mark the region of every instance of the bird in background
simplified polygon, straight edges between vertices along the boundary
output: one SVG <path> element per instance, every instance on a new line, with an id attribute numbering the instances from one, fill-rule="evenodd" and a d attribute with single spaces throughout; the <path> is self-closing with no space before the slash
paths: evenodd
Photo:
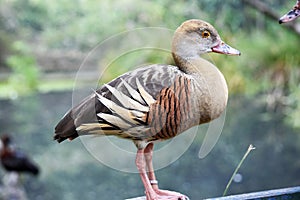
<path id="1" fill-rule="evenodd" d="M 172 54 L 176 65 L 154 64 L 138 68 L 122 75 L 102 86 L 76 106 L 71 109 L 61 120 L 55 128 L 54 138 L 58 143 L 67 139 L 72 140 L 82 135 L 95 135 L 116 136 L 133 141 L 137 148 L 136 165 L 143 183 L 147 200 L 183 200 L 189 198 L 185 195 L 171 191 L 159 189 L 152 162 L 152 156 L 154 143 L 172 138 L 194 126 L 209 122 L 219 117 L 226 107 L 228 95 L 227 85 L 224 77 L 217 67 L 199 56 L 210 52 L 233 55 L 240 55 L 240 52 L 223 42 L 215 28 L 205 21 L 193 19 L 186 21 L 179 26 L 174 34 L 172 44 Z"/>
<path id="2" fill-rule="evenodd" d="M 7 134 L 5 134 L 1 136 L 0 150 L 1 163 L 4 169 L 9 172 L 26 173 L 28 173 L 34 175 L 38 175 L 39 173 L 39 168 L 26 154 L 19 150 L 15 148 L 13 144 L 12 145 L 12 140 L 10 136 Z"/>
<path id="3" fill-rule="evenodd" d="M 279 23 L 281 23 L 279 24 L 289 22 L 294 20 L 300 16 L 300 0 L 297 0 L 296 4 L 295 5 L 292 10 L 291 10 L 286 14 L 279 19 Z"/>

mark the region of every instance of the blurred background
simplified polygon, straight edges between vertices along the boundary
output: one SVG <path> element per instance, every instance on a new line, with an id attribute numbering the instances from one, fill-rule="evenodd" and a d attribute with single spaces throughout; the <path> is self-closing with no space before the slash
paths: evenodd
<path id="1" fill-rule="evenodd" d="M 233 0 L 224 1 L 218 0 L 179 1 L 167 0 L 144 1 L 132 0 L 113 1 L 109 0 L 90 1 L 84 0 L 60 1 L 26 0 L 0 0 L 0 134 L 8 133 L 12 135 L 16 144 L 29 155 L 40 167 L 41 173 L 38 178 L 25 174 L 22 180 L 29 200 L 49 200 L 104 199 L 117 200 L 143 195 L 144 190 L 138 174 L 120 172 L 107 167 L 96 160 L 84 147 L 80 140 L 58 144 L 52 140 L 55 125 L 71 106 L 74 86 L 84 94 L 91 93 L 91 85 L 97 87 L 95 83 L 108 81 L 135 66 L 141 63 L 173 63 L 169 53 L 150 53 L 142 58 L 134 54 L 128 59 L 119 59 L 111 64 L 100 81 L 97 72 L 104 70 L 102 64 L 115 57 L 114 51 L 118 48 L 118 44 L 106 46 L 106 56 L 87 61 L 79 76 L 75 76 L 85 58 L 96 45 L 113 35 L 138 28 L 149 27 L 162 27 L 174 30 L 185 20 L 193 18 L 202 19 L 214 25 L 225 42 L 241 51 L 242 56 L 238 57 L 211 54 L 210 58 L 226 77 L 230 93 L 225 124 L 222 134 L 213 150 L 203 159 L 197 158 L 207 125 L 200 128 L 198 135 L 183 156 L 169 166 L 156 171 L 161 188 L 173 190 L 186 194 L 192 199 L 197 199 L 221 196 L 230 177 L 250 144 L 257 148 L 246 159 L 228 193 L 235 194 L 300 185 L 300 89 L 300 64 L 299 47 L 300 41 L 299 20 L 285 25 L 279 25 L 277 18 L 289 11 L 295 5 L 295 0 L 267 0 L 263 1 Z M 0 179 L 6 171 L 0 170 Z"/>

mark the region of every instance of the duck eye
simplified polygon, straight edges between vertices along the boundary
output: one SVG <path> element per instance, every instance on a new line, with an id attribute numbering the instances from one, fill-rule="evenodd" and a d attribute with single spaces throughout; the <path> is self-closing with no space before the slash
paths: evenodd
<path id="1" fill-rule="evenodd" d="M 205 30 L 205 31 L 202 32 L 202 38 L 208 38 L 210 36 L 210 32 Z"/>

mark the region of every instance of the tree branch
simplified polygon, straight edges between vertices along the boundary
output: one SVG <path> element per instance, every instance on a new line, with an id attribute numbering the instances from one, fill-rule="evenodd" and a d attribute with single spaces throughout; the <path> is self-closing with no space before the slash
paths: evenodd
<path id="1" fill-rule="evenodd" d="M 278 22 L 280 15 L 276 12 L 270 8 L 271 7 L 261 1 L 257 0 L 243 0 L 246 4 L 250 6 L 261 13 L 269 18 Z M 286 24 L 283 26 L 289 29 L 295 33 L 299 35 L 300 35 L 300 24 L 295 22 L 291 22 Z"/>

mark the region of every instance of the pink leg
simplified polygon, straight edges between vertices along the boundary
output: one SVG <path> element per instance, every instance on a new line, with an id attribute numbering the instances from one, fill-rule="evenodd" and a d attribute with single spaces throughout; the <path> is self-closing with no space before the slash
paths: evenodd
<path id="1" fill-rule="evenodd" d="M 156 198 L 156 194 L 152 187 L 151 186 L 150 182 L 147 176 L 146 170 L 146 166 L 144 158 L 144 149 L 140 149 L 137 151 L 136 160 L 136 165 L 138 170 L 140 174 L 141 179 L 145 188 L 145 192 L 146 194 L 147 200 L 151 200 Z"/>
<path id="2" fill-rule="evenodd" d="M 189 198 L 179 193 L 165 190 L 161 190 L 158 188 L 158 184 L 156 183 L 156 179 L 152 162 L 153 147 L 153 143 L 149 143 L 144 150 L 138 150 L 136 161 L 136 164 L 138 169 L 146 191 L 147 200 L 185 200 Z M 148 171 L 147 173 L 146 169 L 147 167 Z"/>
<path id="3" fill-rule="evenodd" d="M 144 151 L 145 158 L 147 170 L 148 177 L 152 186 L 154 189 L 158 189 L 158 184 L 156 184 L 156 179 L 155 175 L 152 161 L 153 153 L 153 145 L 154 147 L 153 143 L 151 143 L 147 145 Z M 151 182 L 152 180 L 152 184 Z"/>

